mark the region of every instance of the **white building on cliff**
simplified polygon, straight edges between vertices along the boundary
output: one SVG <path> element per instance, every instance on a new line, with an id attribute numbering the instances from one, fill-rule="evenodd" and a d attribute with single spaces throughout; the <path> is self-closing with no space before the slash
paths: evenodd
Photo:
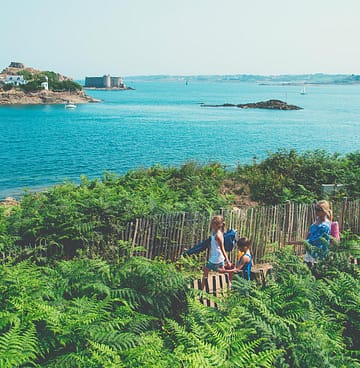
<path id="1" fill-rule="evenodd" d="M 27 82 L 22 75 L 7 75 L 5 81 L 6 84 L 12 84 L 16 86 L 22 85 L 27 83 Z"/>

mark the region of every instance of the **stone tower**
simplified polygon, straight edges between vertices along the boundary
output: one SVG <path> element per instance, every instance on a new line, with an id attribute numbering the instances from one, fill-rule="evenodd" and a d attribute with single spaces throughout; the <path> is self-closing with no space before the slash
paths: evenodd
<path id="1" fill-rule="evenodd" d="M 111 78 L 109 74 L 107 75 L 106 75 L 102 78 L 104 78 L 104 87 L 107 88 L 111 88 Z"/>

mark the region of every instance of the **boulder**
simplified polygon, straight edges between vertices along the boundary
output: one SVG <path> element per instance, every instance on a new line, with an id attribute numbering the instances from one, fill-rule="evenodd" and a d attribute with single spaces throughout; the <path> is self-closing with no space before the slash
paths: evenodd
<path id="1" fill-rule="evenodd" d="M 11 197 L 6 197 L 4 200 L 0 201 L 0 206 L 10 207 L 15 206 L 19 204 L 15 198 Z"/>

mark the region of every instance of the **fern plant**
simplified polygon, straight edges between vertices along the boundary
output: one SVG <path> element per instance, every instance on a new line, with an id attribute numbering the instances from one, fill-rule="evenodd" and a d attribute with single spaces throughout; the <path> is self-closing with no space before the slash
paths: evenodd
<path id="1" fill-rule="evenodd" d="M 172 337 L 175 355 L 182 365 L 188 367 L 271 367 L 275 359 L 281 350 L 277 349 L 260 351 L 257 349 L 261 343 L 261 339 L 255 338 L 254 334 L 255 330 L 248 328 L 243 322 L 241 317 L 244 310 L 241 308 L 233 308 L 228 311 L 219 311 L 205 307 L 197 301 L 188 300 L 188 314 L 184 316 L 182 325 L 173 320 L 168 320 L 166 328 Z"/>

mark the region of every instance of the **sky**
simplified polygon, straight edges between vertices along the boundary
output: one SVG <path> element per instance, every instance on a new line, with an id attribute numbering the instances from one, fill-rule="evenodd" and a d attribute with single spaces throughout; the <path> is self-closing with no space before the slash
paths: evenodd
<path id="1" fill-rule="evenodd" d="M 0 69 L 13 61 L 19 61 L 42 70 L 53 70 L 80 80 L 86 76 L 107 74 L 128 76 L 165 74 L 184 75 L 215 74 L 259 74 L 346 73 L 360 74 L 360 0 L 173 0 L 17 0 L 16 2 L 1 0 L 0 15 Z"/>

